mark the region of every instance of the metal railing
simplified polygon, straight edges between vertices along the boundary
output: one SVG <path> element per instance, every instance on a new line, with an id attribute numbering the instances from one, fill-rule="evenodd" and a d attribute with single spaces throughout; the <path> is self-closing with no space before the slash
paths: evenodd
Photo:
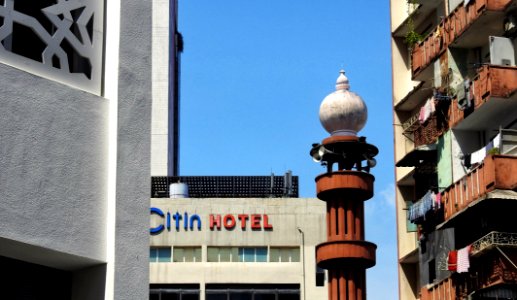
<path id="1" fill-rule="evenodd" d="M 497 246 L 517 246 L 517 233 L 512 233 L 492 231 L 478 240 L 472 244 L 471 249 L 471 255 L 475 255 L 490 247 Z"/>

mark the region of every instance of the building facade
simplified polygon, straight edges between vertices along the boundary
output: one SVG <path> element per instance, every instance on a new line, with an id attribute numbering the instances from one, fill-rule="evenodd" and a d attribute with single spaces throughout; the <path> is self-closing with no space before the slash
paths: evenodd
<path id="1" fill-rule="evenodd" d="M 271 300 L 304 299 L 325 299 L 328 295 L 323 271 L 317 271 L 315 257 L 315 246 L 325 238 L 325 203 L 316 199 L 282 198 L 151 198 L 151 225 L 150 274 L 151 299 L 200 299 L 204 300 L 227 299 Z"/>
<path id="2" fill-rule="evenodd" d="M 153 33 L 152 46 L 152 63 L 153 67 L 152 78 L 152 114 L 151 137 L 151 176 L 178 176 L 179 172 L 179 95 L 180 69 L 180 56 L 183 49 L 183 39 L 178 30 L 178 0 L 158 0 L 153 2 L 152 29 Z"/>
<path id="3" fill-rule="evenodd" d="M 288 172 L 283 176 L 214 176 L 151 177 L 151 204 L 150 293 L 151 299 L 281 299 L 303 299 L 320 298 L 326 294 L 324 270 L 316 268 L 314 247 L 322 238 L 324 216 L 326 210 L 324 204 L 314 199 L 298 199 L 298 177 Z"/>
<path id="4" fill-rule="evenodd" d="M 22 1 L 6 0 L 0 2 L 0 126 L 0 276 L 2 283 L 1 299 L 146 299 L 148 295 L 148 257 L 149 160 L 152 84 L 151 52 L 153 3 L 143 1 L 108 1 L 93 0 L 81 1 Z"/>
<path id="5" fill-rule="evenodd" d="M 517 299 L 517 289 L 515 239 L 517 224 L 513 221 L 517 202 L 517 159 L 516 155 L 517 115 L 516 18 L 517 1 L 472 0 L 420 1 L 391 0 L 391 11 L 394 139 L 395 144 L 399 287 L 400 299 Z"/>

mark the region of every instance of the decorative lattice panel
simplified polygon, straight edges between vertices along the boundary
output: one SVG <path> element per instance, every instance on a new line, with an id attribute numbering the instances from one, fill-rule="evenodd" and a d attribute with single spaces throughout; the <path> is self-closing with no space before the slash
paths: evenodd
<path id="1" fill-rule="evenodd" d="M 40 76 L 60 82 L 97 94 L 101 94 L 103 40 L 104 28 L 103 13 L 104 1 L 94 0 L 0 0 L 0 61 L 4 63 Z"/>

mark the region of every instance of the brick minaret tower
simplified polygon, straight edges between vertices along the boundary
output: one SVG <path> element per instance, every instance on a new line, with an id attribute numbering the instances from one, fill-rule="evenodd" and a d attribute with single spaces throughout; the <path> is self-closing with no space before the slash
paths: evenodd
<path id="1" fill-rule="evenodd" d="M 327 172 L 316 177 L 317 197 L 327 203 L 327 241 L 316 246 L 317 266 L 328 270 L 329 278 L 329 300 L 361 300 L 366 299 L 366 269 L 375 265 L 375 257 L 376 245 L 364 240 L 364 201 L 370 199 L 373 195 L 373 188 L 374 176 L 369 173 L 370 169 L 376 165 L 374 157 L 379 152 L 375 146 L 366 143 L 366 137 L 357 137 L 357 132 L 364 127 L 367 117 L 367 108 L 360 97 L 349 90 L 349 81 L 341 70 L 336 85 L 336 91 L 327 96 L 323 101 L 320 108 L 320 120 L 323 126 L 331 135 L 319 144 L 314 144 L 310 153 L 314 160 L 321 163 L 327 167 Z"/>

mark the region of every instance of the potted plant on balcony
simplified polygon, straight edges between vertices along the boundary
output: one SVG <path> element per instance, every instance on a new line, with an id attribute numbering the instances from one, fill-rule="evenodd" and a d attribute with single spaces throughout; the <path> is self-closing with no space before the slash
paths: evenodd
<path id="1" fill-rule="evenodd" d="M 413 19 L 413 15 L 414 5 L 417 5 L 416 0 L 406 0 L 407 6 L 408 20 L 407 18 L 406 27 L 407 31 L 406 32 L 404 41 L 407 46 L 410 62 L 411 60 L 411 56 L 414 46 L 423 40 L 423 36 L 415 30 L 414 20 Z"/>

